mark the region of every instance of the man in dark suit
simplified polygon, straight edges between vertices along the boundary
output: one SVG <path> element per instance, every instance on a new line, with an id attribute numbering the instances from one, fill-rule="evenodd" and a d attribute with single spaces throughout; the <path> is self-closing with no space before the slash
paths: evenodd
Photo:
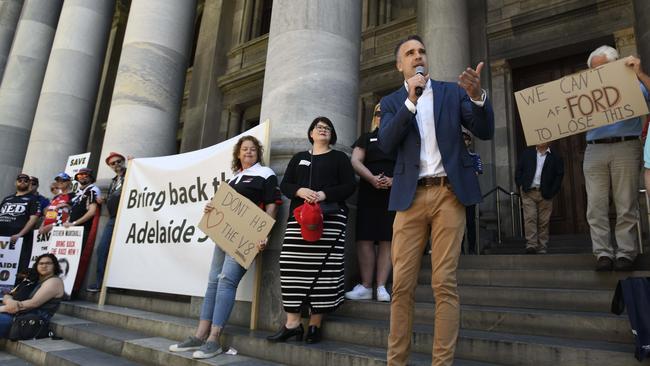
<path id="1" fill-rule="evenodd" d="M 515 176 L 515 181 L 520 190 L 524 214 L 525 235 L 527 240 L 526 249 L 526 254 L 545 254 L 549 238 L 549 223 L 552 210 L 552 199 L 559 192 L 564 174 L 563 158 L 551 152 L 548 142 L 529 149 L 524 150 L 517 164 Z"/>
<path id="2" fill-rule="evenodd" d="M 391 319 L 388 343 L 388 365 L 405 365 L 409 355 L 413 315 L 414 293 L 427 236 L 431 238 L 432 286 L 436 302 L 433 353 L 432 365 L 452 365 L 459 326 L 459 299 L 456 287 L 456 273 L 465 223 L 465 206 L 476 204 L 482 198 L 474 168 L 474 163 L 463 142 L 461 124 L 482 140 L 491 138 L 494 131 L 494 118 L 491 106 L 480 86 L 480 72 L 484 63 L 479 63 L 476 70 L 468 68 L 460 75 L 458 84 L 429 80 L 425 46 L 419 36 L 410 36 L 396 46 L 396 67 L 404 76 L 404 86 L 382 99 L 382 121 L 379 132 L 379 145 L 386 153 L 397 152 L 389 209 L 397 211 L 395 220 L 392 247 L 393 277 L 393 296 L 391 304 Z M 424 75 L 416 73 L 416 67 L 423 67 Z"/>

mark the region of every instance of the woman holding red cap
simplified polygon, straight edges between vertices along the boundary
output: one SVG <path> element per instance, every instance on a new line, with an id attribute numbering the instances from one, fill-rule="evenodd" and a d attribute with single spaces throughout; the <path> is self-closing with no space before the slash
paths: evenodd
<path id="1" fill-rule="evenodd" d="M 308 139 L 313 146 L 312 150 L 300 152 L 293 156 L 288 165 L 280 189 L 291 201 L 290 213 L 280 259 L 282 297 L 284 309 L 287 313 L 287 320 L 278 332 L 266 339 L 275 342 L 283 342 L 295 336 L 297 340 L 302 340 L 304 331 L 300 317 L 303 304 L 311 311 L 306 339 L 306 343 L 318 343 L 321 338 L 321 325 L 324 314 L 334 311 L 344 301 L 344 253 L 345 233 L 348 209 L 344 201 L 354 193 L 356 185 L 353 169 L 347 154 L 330 148 L 336 143 L 337 135 L 332 123 L 327 117 L 318 117 L 312 121 L 308 131 Z"/>

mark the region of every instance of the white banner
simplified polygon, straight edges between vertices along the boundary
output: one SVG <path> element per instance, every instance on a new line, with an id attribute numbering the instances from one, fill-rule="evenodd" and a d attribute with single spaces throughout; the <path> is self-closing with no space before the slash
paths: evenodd
<path id="1" fill-rule="evenodd" d="M 77 226 L 66 228 L 60 226 L 52 228 L 50 240 L 49 251 L 56 256 L 61 267 L 62 271 L 60 276 L 64 283 L 64 289 L 66 294 L 71 294 L 77 273 L 82 249 L 84 226 Z"/>
<path id="2" fill-rule="evenodd" d="M 204 296 L 215 244 L 196 227 L 203 215 L 203 207 L 212 197 L 221 183 L 233 176 L 231 168 L 233 147 L 241 136 L 253 135 L 268 149 L 266 141 L 268 123 L 262 123 L 256 127 L 219 144 L 201 150 L 175 155 L 131 160 L 123 189 L 113 238 L 106 286 L 129 289 L 196 296 Z M 251 301 L 255 266 L 251 266 L 238 288 L 237 300 Z"/>
<path id="3" fill-rule="evenodd" d="M 12 244 L 9 237 L 2 236 L 0 239 L 0 289 L 3 292 L 7 292 L 14 287 L 19 263 L 23 239 L 19 238 L 16 242 Z"/>
<path id="4" fill-rule="evenodd" d="M 51 234 L 51 231 L 45 234 L 39 234 L 37 230 L 33 230 L 33 240 L 32 251 L 30 259 L 29 267 L 32 268 L 36 259 L 43 254 L 48 253 L 49 246 Z"/>

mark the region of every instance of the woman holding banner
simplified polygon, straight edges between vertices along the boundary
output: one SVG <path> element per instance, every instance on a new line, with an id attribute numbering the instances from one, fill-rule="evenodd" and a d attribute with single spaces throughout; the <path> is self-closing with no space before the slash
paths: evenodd
<path id="1" fill-rule="evenodd" d="M 194 350 L 193 358 L 203 359 L 213 357 L 223 352 L 219 342 L 219 337 L 229 317 L 232 310 L 238 285 L 246 270 L 234 259 L 223 251 L 219 246 L 215 245 L 205 298 L 201 309 L 199 325 L 194 335 L 180 343 L 169 346 L 169 351 L 178 352 Z M 253 202 L 257 206 L 261 207 L 271 216 L 275 218 L 277 207 L 282 203 L 276 175 L 270 168 L 262 166 L 263 147 L 254 136 L 245 136 L 239 139 L 233 150 L 232 170 L 236 174 L 229 182 L 230 186 Z M 267 241 L 264 240 L 257 244 L 260 251 L 266 249 Z M 209 202 L 203 210 L 207 213 L 215 209 Z"/>
<path id="2" fill-rule="evenodd" d="M 56 257 L 53 254 L 47 253 L 38 257 L 34 263 L 35 273 L 38 275 L 26 279 L 17 286 L 8 294 L 3 297 L 3 304 L 0 308 L 0 338 L 7 338 L 15 317 L 27 314 L 36 314 L 42 320 L 48 322 L 57 310 L 64 295 L 64 288 L 63 281 L 57 276 L 61 274 L 61 269 Z"/>
<path id="3" fill-rule="evenodd" d="M 287 315 L 287 320 L 277 333 L 267 338 L 271 342 L 283 342 L 295 336 L 297 340 L 301 340 L 304 332 L 301 322 L 301 310 L 305 304 L 310 310 L 309 328 L 305 339 L 307 343 L 318 343 L 321 338 L 321 325 L 324 314 L 334 311 L 344 301 L 344 255 L 345 233 L 348 209 L 344 201 L 354 193 L 356 186 L 353 168 L 347 155 L 330 147 L 336 143 L 337 137 L 332 121 L 325 117 L 316 117 L 308 128 L 308 139 L 313 146 L 312 150 L 300 152 L 293 156 L 288 165 L 281 186 L 282 191 L 291 201 L 290 213 L 280 258 L 280 268 L 283 305 Z"/>

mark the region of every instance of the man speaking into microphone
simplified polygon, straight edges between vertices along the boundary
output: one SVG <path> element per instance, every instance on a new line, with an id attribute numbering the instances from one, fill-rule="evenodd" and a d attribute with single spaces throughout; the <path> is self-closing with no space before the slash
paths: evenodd
<path id="1" fill-rule="evenodd" d="M 406 365 L 409 353 L 413 319 L 414 295 L 427 236 L 431 238 L 431 280 L 435 301 L 435 321 L 432 365 L 452 365 L 459 326 L 460 313 L 456 274 L 465 223 L 465 206 L 474 205 L 482 199 L 472 157 L 465 148 L 461 125 L 481 139 L 491 139 L 494 132 L 494 117 L 492 108 L 480 83 L 481 61 L 476 69 L 466 68 L 458 78 L 458 83 L 442 82 L 429 79 L 426 52 L 422 39 L 415 34 L 397 43 L 395 51 L 397 69 L 403 74 L 405 85 L 381 100 L 382 112 L 378 146 L 387 153 L 397 151 L 389 209 L 397 211 L 393 228 L 392 260 L 393 268 L 393 290 L 387 360 L 389 365 Z"/>

